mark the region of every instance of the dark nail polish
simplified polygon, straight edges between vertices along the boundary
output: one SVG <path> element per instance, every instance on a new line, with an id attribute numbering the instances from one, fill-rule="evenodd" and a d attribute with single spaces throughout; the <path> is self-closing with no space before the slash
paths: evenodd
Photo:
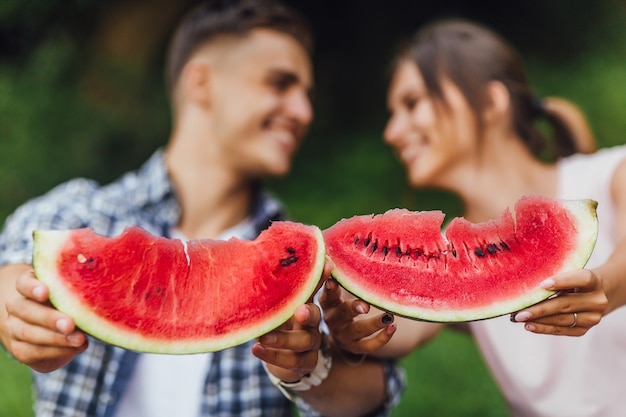
<path id="1" fill-rule="evenodd" d="M 393 316 L 389 314 L 385 314 L 381 319 L 381 322 L 385 325 L 389 324 L 393 322 Z"/>

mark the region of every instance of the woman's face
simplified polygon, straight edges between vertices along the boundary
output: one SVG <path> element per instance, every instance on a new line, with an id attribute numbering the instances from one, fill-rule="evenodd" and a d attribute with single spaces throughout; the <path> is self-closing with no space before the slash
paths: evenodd
<path id="1" fill-rule="evenodd" d="M 430 187 L 453 188 L 455 179 L 464 173 L 478 148 L 477 127 L 476 117 L 458 88 L 447 78 L 442 78 L 441 85 L 443 96 L 443 102 L 430 96 L 420 71 L 414 62 L 406 60 L 399 65 L 392 78 L 388 93 L 388 106 L 391 114 L 384 132 L 384 140 L 394 148 L 397 155 L 406 168 L 409 183 L 416 187 Z"/>

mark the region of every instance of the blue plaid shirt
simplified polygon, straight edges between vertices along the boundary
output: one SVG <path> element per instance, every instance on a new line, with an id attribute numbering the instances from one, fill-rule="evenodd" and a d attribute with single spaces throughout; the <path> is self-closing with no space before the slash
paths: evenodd
<path id="1" fill-rule="evenodd" d="M 155 235 L 168 237 L 180 220 L 181 210 L 165 167 L 163 152 L 159 149 L 138 171 L 128 173 L 115 182 L 103 187 L 91 180 L 75 179 L 60 185 L 45 195 L 32 200 L 17 209 L 7 220 L 0 238 L 0 263 L 32 263 L 32 231 L 36 229 L 65 229 L 92 227 L 96 233 L 111 236 L 120 234 L 126 226 L 137 225 Z M 91 338 L 88 350 L 78 355 L 65 367 L 47 374 L 33 373 L 36 393 L 35 413 L 39 417 L 113 417 L 118 403 L 128 383 L 140 353 L 121 349 Z M 296 416 L 293 405 L 269 381 L 260 360 L 251 354 L 252 341 L 239 346 L 211 354 L 211 364 L 206 379 L 199 416 Z M 281 203 L 259 190 L 252 212 L 252 223 L 244 238 L 253 239 L 274 220 L 285 218 Z M 388 400 L 380 415 L 388 415 L 399 399 L 405 385 L 403 372 L 390 362 L 386 364 Z M 297 403 L 302 416 L 317 416 L 300 399 Z"/>

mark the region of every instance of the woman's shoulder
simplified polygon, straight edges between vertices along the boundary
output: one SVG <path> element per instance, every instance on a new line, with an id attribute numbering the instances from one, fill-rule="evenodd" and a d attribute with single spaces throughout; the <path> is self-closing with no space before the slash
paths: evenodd
<path id="1" fill-rule="evenodd" d="M 612 172 L 622 160 L 626 159 L 626 145 L 618 145 L 599 149 L 593 153 L 585 154 L 580 153 L 564 158 L 559 161 L 559 165 L 564 169 L 568 169 L 576 171 L 583 169 L 588 173 L 590 169 L 596 170 L 603 170 L 608 172 Z"/>
<path id="2" fill-rule="evenodd" d="M 589 154 L 576 154 L 562 159 L 557 163 L 558 171 L 558 195 L 563 198 L 589 198 L 602 199 L 608 194 L 611 181 L 616 170 L 620 163 L 626 159 L 626 145 L 603 148 Z"/>

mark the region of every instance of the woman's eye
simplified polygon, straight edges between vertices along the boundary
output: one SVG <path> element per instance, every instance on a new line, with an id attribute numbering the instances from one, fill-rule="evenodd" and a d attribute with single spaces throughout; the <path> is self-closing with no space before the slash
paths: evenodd
<path id="1" fill-rule="evenodd" d="M 419 101 L 417 97 L 405 97 L 403 101 L 405 107 L 409 110 L 413 110 L 417 105 Z"/>

